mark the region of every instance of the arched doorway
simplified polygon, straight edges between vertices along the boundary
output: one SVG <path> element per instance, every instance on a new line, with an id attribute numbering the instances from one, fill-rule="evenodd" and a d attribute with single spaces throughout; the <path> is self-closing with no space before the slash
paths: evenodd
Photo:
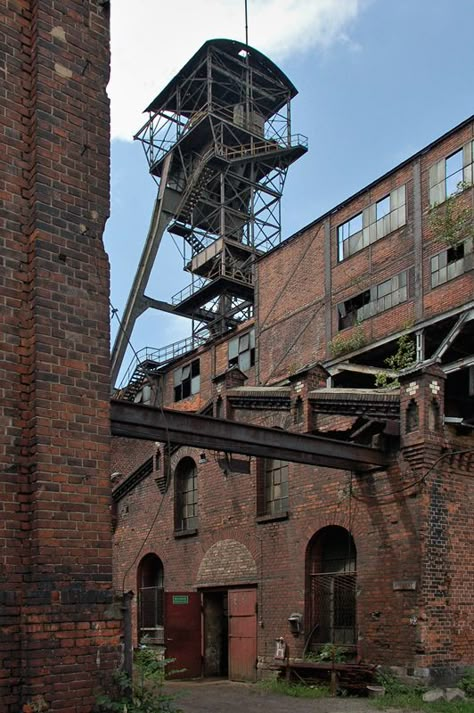
<path id="1" fill-rule="evenodd" d="M 316 533 L 308 544 L 306 565 L 307 571 L 307 611 L 308 631 L 307 649 L 316 648 L 320 644 L 328 643 L 350 646 L 356 644 L 356 548 L 350 532 L 344 528 L 337 526 L 328 526 Z"/>
<path id="2" fill-rule="evenodd" d="M 157 555 L 151 553 L 144 556 L 139 565 L 137 573 L 138 607 L 138 640 L 140 644 L 145 638 L 151 643 L 163 643 L 164 607 L 164 572 L 161 560 Z"/>

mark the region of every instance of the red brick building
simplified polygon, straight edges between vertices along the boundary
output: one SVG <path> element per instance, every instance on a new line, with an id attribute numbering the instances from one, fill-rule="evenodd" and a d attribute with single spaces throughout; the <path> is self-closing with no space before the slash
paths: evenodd
<path id="1" fill-rule="evenodd" d="M 3 4 L 0 37 L 1 94 L 0 217 L 1 270 L 0 313 L 2 340 L 0 367 L 0 477 L 0 713 L 18 713 L 27 702 L 43 700 L 53 711 L 90 712 L 99 685 L 109 677 L 118 660 L 119 624 L 113 601 L 110 511 L 110 481 L 108 261 L 103 248 L 102 233 L 109 211 L 109 104 L 105 90 L 109 74 L 109 36 L 108 3 L 97 0 L 61 2 L 15 0 Z"/>
<path id="2" fill-rule="evenodd" d="M 115 588 L 134 591 L 134 642 L 147 635 L 195 675 L 226 675 L 234 679 L 252 679 L 274 662 L 276 639 L 283 636 L 292 659 L 332 642 L 366 661 L 394 666 L 411 675 L 445 677 L 474 662 L 474 598 L 472 505 L 474 493 L 474 344 L 473 201 L 474 121 L 473 116 L 264 255 L 258 261 L 254 318 L 155 370 L 132 396 L 137 401 L 369 445 L 386 450 L 392 461 L 387 470 L 342 471 L 283 462 L 277 458 L 265 460 L 157 443 L 113 439 L 113 469 L 116 473 L 114 556 Z M 388 386 L 376 388 L 375 378 L 383 372 Z"/>

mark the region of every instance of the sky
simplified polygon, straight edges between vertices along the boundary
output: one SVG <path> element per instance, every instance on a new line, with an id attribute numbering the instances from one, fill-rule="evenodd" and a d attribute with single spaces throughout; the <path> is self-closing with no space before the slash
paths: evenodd
<path id="1" fill-rule="evenodd" d="M 474 113 L 474 41 L 474 0 L 248 0 L 249 43 L 279 65 L 299 90 L 292 109 L 293 132 L 308 136 L 310 151 L 289 169 L 282 202 L 282 235 L 285 239 Z M 112 116 L 111 214 L 105 231 L 105 243 L 111 264 L 111 302 L 121 316 L 146 237 L 156 192 L 141 145 L 132 138 L 148 117 L 141 112 L 206 40 L 219 37 L 245 41 L 244 0 L 182 0 L 178 3 L 149 0 L 114 0 L 111 7 L 112 69 L 108 90 Z M 137 322 L 131 340 L 134 350 L 164 346 L 190 335 L 190 321 L 149 310 Z M 171 235 L 164 236 L 146 294 L 165 301 L 190 281 Z M 124 359 L 124 369 L 134 357 L 131 348 Z M 119 322 L 112 319 L 112 340 Z"/>

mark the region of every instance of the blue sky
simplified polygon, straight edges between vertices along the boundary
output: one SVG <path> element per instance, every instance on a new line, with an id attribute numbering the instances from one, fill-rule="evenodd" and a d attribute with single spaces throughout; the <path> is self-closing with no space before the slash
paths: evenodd
<path id="1" fill-rule="evenodd" d="M 283 238 L 292 234 L 472 114 L 474 91 L 474 0 L 249 0 L 249 43 L 264 52 L 282 68 L 299 90 L 293 106 L 293 130 L 309 137 L 309 153 L 289 169 L 282 205 Z M 217 36 L 243 40 L 243 0 L 185 0 L 164 9 L 162 0 L 136 0 L 132 11 L 127 0 L 115 0 L 112 7 L 112 80 L 109 87 L 112 103 L 112 184 L 111 215 L 106 228 L 105 241 L 112 267 L 112 304 L 122 313 L 145 239 L 157 187 L 149 175 L 141 146 L 130 139 L 143 122 L 140 112 L 205 40 Z M 146 346 L 160 347 L 189 335 L 190 327 L 186 320 L 149 310 L 137 323 L 131 341 L 136 351 Z M 182 260 L 170 237 L 165 235 L 147 291 L 150 296 L 166 300 L 190 281 L 182 269 Z M 130 352 L 123 361 L 125 367 L 133 356 Z M 118 325 L 112 321 L 112 339 Z"/>

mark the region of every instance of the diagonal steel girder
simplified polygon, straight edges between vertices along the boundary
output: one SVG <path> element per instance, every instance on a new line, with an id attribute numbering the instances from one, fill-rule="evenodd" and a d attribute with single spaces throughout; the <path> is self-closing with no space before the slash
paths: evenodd
<path id="1" fill-rule="evenodd" d="M 251 456 L 272 457 L 291 462 L 349 470 L 360 470 L 364 468 L 385 467 L 389 464 L 387 456 L 378 449 L 317 436 L 297 434 L 291 432 L 205 416 L 112 400 L 111 405 L 111 433 L 115 436 L 165 442 L 231 453 L 238 453 Z"/>

